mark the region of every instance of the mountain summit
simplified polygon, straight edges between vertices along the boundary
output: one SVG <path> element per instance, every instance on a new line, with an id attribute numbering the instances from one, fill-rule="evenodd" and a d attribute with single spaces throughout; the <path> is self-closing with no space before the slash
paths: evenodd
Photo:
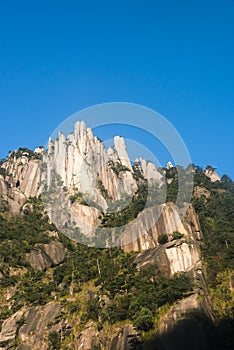
<path id="1" fill-rule="evenodd" d="M 232 324 L 232 284 L 234 272 L 231 256 L 234 247 L 231 226 L 233 222 L 234 188 L 233 182 L 226 176 L 219 179 L 209 165 L 204 173 L 201 168 L 191 165 L 186 168 L 171 165 L 161 169 L 139 157 L 133 164 L 129 159 L 124 139 L 119 136 L 114 137 L 114 145 L 107 150 L 102 143 L 83 122 L 76 122 L 73 133 L 66 136 L 59 132 L 57 139 L 49 141 L 47 149 L 40 147 L 33 151 L 23 148 L 13 152 L 0 165 L 0 284 L 2 291 L 0 306 L 1 323 L 0 340 L 1 349 L 15 348 L 23 350 L 70 349 L 92 349 L 115 350 L 146 349 L 173 350 L 190 348 L 203 350 L 221 348 L 230 349 L 231 339 L 229 332 Z M 216 332 L 225 338 L 220 342 L 216 337 Z M 191 197 L 191 203 L 186 199 Z"/>

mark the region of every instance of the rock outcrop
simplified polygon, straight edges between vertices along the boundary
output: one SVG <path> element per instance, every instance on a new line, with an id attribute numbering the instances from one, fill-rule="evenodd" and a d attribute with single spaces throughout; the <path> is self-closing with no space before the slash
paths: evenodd
<path id="1" fill-rule="evenodd" d="M 97 349 L 99 344 L 100 346 L 99 337 L 99 333 L 94 325 L 90 324 L 84 331 L 80 333 L 76 342 L 76 344 L 74 344 L 76 350 L 88 350 L 97 347 Z"/>
<path id="2" fill-rule="evenodd" d="M 180 210 L 172 203 L 166 203 L 161 205 L 147 208 L 141 213 L 140 213 L 135 221 L 128 225 L 124 234 L 122 234 L 120 246 L 126 251 L 141 251 L 159 246 L 158 240 L 159 236 L 164 234 L 167 235 L 169 240 L 172 238 L 172 234 L 176 231 L 187 237 L 192 237 L 193 241 L 199 239 L 201 230 L 197 217 L 192 206 L 189 207 L 186 215 L 182 220 Z"/>
<path id="3" fill-rule="evenodd" d="M 139 177 L 149 181 L 151 183 L 160 187 L 163 182 L 162 176 L 151 162 L 147 162 L 142 158 L 137 160 L 137 169 L 138 173 L 136 174 L 127 153 L 124 139 L 118 135 L 114 139 L 114 146 L 107 150 L 101 141 L 93 135 L 92 130 L 86 127 L 84 122 L 76 122 L 74 132 L 66 136 L 60 132 L 56 140 L 49 140 L 48 146 L 48 150 L 44 152 L 41 177 L 41 185 L 40 192 L 48 194 L 47 207 L 47 211 L 51 219 L 57 226 L 60 230 L 64 230 L 66 225 L 70 227 L 74 223 L 81 233 L 90 237 L 101 223 L 100 216 L 107 211 L 109 205 L 117 201 L 130 200 L 136 193 L 139 187 Z M 90 208 L 84 208 L 88 204 Z M 71 198 L 75 198 L 71 203 Z M 67 234 L 71 237 L 72 233 Z"/>
<path id="4" fill-rule="evenodd" d="M 48 328 L 48 324 L 53 324 L 54 320 L 61 314 L 61 305 L 58 303 L 49 303 L 44 306 L 40 307 L 31 307 L 25 310 L 19 310 L 9 318 L 3 322 L 1 331 L 0 336 L 0 346 L 4 346 L 4 349 L 8 348 L 9 349 L 17 334 L 19 339 L 17 349 L 38 350 L 47 350 L 47 344 L 46 340 L 49 332 Z"/>
<path id="5" fill-rule="evenodd" d="M 221 180 L 220 176 L 215 172 L 215 169 L 209 166 L 207 166 L 204 172 L 205 175 L 210 178 L 211 182 L 216 182 L 216 181 L 220 182 Z"/>
<path id="6" fill-rule="evenodd" d="M 56 140 L 49 140 L 48 149 L 39 148 L 33 153 L 22 151 L 13 152 L 1 166 L 0 181 L 0 199 L 4 205 L 9 205 L 11 213 L 19 213 L 21 208 L 28 198 L 42 194 L 46 206 L 48 202 L 47 212 L 50 218 L 62 232 L 81 243 L 86 243 L 85 239 L 93 236 L 93 228 L 100 228 L 104 216 L 112 215 L 107 209 L 112 205 L 125 202 L 126 207 L 142 185 L 155 186 L 159 189 L 167 186 L 164 176 L 152 162 L 148 162 L 141 158 L 137 159 L 133 167 L 127 153 L 124 139 L 118 135 L 114 139 L 114 145 L 107 150 L 102 143 L 83 122 L 77 122 L 73 133 L 66 136 L 60 132 Z M 209 323 L 206 319 L 212 318 L 206 288 L 205 273 L 201 258 L 200 245 L 202 234 L 198 219 L 191 204 L 186 214 L 173 203 L 165 203 L 146 207 L 137 216 L 124 227 L 114 228 L 113 245 L 120 246 L 126 252 L 134 251 L 139 253 L 135 259 L 138 270 L 154 263 L 168 277 L 185 272 L 194 278 L 195 284 L 193 292 L 171 307 L 165 315 L 159 320 L 156 339 L 152 347 L 160 350 L 195 349 L 209 349 L 208 341 L 202 329 Z M 66 302 L 59 294 L 60 290 L 57 294 L 51 294 L 53 300 L 65 301 L 64 306 L 57 302 L 49 302 L 42 306 L 22 305 L 21 309 L 3 321 L 0 334 L 0 349 L 10 348 L 17 339 L 17 348 L 22 350 L 47 349 L 49 332 L 55 330 L 62 339 L 64 329 L 75 329 L 69 349 L 88 350 L 95 347 L 112 350 L 130 350 L 129 336 L 134 335 L 134 328 L 130 325 L 121 326 L 109 335 L 102 329 L 98 331 L 99 324 L 89 320 L 85 327 L 78 315 L 67 317 Z M 32 269 L 50 274 L 49 268 L 62 264 L 65 260 L 65 247 L 55 239 L 47 244 L 38 244 L 25 256 Z M 3 296 L 9 304 L 9 312 L 14 312 L 11 308 L 11 301 L 17 291 L 17 285 L 8 288 L 7 293 Z M 9 278 L 23 276 L 26 270 L 15 267 L 8 269 Z M 195 197 L 203 195 L 208 198 L 211 194 L 207 190 L 197 186 L 195 190 Z M 217 174 L 210 168 L 204 173 L 213 181 L 221 181 Z M 160 245 L 159 238 L 163 235 L 167 237 L 167 243 Z M 72 233 L 66 230 L 67 223 L 71 224 Z M 230 281 L 230 288 L 234 288 L 233 275 Z M 73 271 L 71 278 L 78 275 L 80 271 Z M 73 290 L 68 299 L 73 302 Z M 84 242 L 76 238 L 85 236 Z M 168 163 L 168 169 L 173 168 L 172 164 Z M 174 179 L 170 178 L 168 182 L 172 183 Z M 63 317 L 59 318 L 64 311 Z"/>
<path id="7" fill-rule="evenodd" d="M 186 350 L 188 349 L 195 350 L 199 349 L 204 350 L 211 350 L 216 349 L 213 334 L 212 326 L 209 318 L 204 312 L 204 308 L 200 301 L 198 295 L 194 294 L 180 301 L 173 306 L 169 310 L 160 320 L 159 324 L 157 337 L 155 339 L 154 346 L 159 350 Z"/>
<path id="8" fill-rule="evenodd" d="M 61 243 L 53 241 L 50 242 L 50 243 L 38 246 L 29 253 L 26 258 L 27 260 L 33 268 L 33 269 L 38 270 L 44 270 L 49 267 L 58 265 L 64 261 L 65 255 L 65 251 Z"/>
<path id="9" fill-rule="evenodd" d="M 136 333 L 132 325 L 128 325 L 128 326 L 123 327 L 118 333 L 112 340 L 110 347 L 110 350 L 129 350 L 132 348 L 131 345 L 131 336 L 135 334 Z"/>
<path id="10" fill-rule="evenodd" d="M 0 175 L 0 192 L 2 196 L 3 200 L 7 201 L 12 213 L 18 213 L 20 209 L 25 202 L 29 197 L 33 197 L 38 195 L 39 186 L 40 180 L 40 159 L 31 157 L 28 152 L 23 152 L 19 150 L 11 153 L 5 162 L 2 164 L 1 168 L 3 169 L 4 175 Z"/>
<path id="11" fill-rule="evenodd" d="M 190 239 L 186 239 L 182 239 L 170 242 L 162 246 L 156 247 L 158 248 L 149 249 L 140 254 L 136 257 L 136 261 L 138 268 L 140 268 L 154 264 L 156 264 L 162 272 L 163 270 L 166 275 L 173 275 L 180 272 L 200 271 L 202 267 L 201 260 L 200 251 L 197 246 L 197 244 Z"/>
<path id="12" fill-rule="evenodd" d="M 0 348 L 7 345 L 7 344 L 15 339 L 18 328 L 19 328 L 17 322 L 19 322 L 22 317 L 23 317 L 24 313 L 24 311 L 23 310 L 19 310 L 9 318 L 4 321 L 1 328 L 0 337 Z"/>
<path id="13" fill-rule="evenodd" d="M 160 173 L 152 162 L 148 161 L 147 161 L 143 158 L 137 158 L 135 162 L 140 168 L 143 174 L 144 178 L 146 178 L 149 182 L 150 183 L 158 183 L 159 186 L 165 181 L 164 176 Z"/>
<path id="14" fill-rule="evenodd" d="M 127 194 L 131 195 L 137 190 L 137 184 L 133 177 L 131 163 L 127 154 L 124 139 L 116 136 L 114 140 L 115 146 L 108 152 L 102 143 L 97 137 L 93 136 L 92 130 L 86 127 L 83 121 L 75 123 L 75 131 L 66 137 L 61 132 L 55 141 L 50 140 L 48 146 L 48 151 L 44 155 L 44 162 L 46 170 L 41 179 L 46 183 L 48 189 L 53 188 L 53 178 L 55 175 L 59 177 L 63 187 L 76 189 L 89 197 L 89 199 L 95 202 L 105 210 L 107 206 L 106 198 L 103 197 L 102 189 L 105 189 L 108 196 L 114 200 L 121 199 L 123 194 Z M 121 177 L 116 175 L 122 171 Z M 104 188 L 99 188 L 101 183 Z"/>

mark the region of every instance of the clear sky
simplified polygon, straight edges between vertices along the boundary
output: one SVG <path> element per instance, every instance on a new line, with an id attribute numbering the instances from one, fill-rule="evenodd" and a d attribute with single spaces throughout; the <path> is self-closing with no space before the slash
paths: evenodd
<path id="1" fill-rule="evenodd" d="M 48 137 L 61 122 L 70 115 L 86 107 L 104 102 L 123 101 L 141 104 L 154 109 L 167 118 L 178 130 L 188 147 L 193 163 L 203 166 L 209 164 L 215 166 L 220 174 L 226 173 L 234 178 L 233 146 L 234 140 L 234 0 L 120 0 L 116 1 L 88 0 L 42 0 L 38 1 L 20 0 L 0 0 L 0 114 L 1 118 L 0 157 L 5 157 L 9 151 L 21 147 L 33 148 L 37 145 L 44 145 Z"/>

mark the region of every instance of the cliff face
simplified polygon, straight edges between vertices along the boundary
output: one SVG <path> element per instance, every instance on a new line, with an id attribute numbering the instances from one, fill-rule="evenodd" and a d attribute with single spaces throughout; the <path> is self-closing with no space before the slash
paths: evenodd
<path id="1" fill-rule="evenodd" d="M 57 303 L 49 303 L 45 306 L 39 307 L 31 307 L 27 309 L 18 311 L 8 319 L 3 322 L 2 326 L 2 330 L 0 334 L 0 346 L 4 346 L 0 349 L 6 349 L 7 344 L 15 339 L 17 335 L 20 337 L 21 341 L 17 348 L 20 349 L 29 349 L 46 350 L 48 346 L 45 341 L 45 333 L 47 330 L 47 325 L 50 321 L 52 323 L 61 313 L 61 305 Z M 19 325 L 20 320 L 24 320 L 22 326 Z"/>
<path id="2" fill-rule="evenodd" d="M 217 349 L 214 339 L 212 326 L 209 318 L 204 313 L 203 306 L 199 300 L 198 295 L 192 295 L 180 301 L 167 312 L 161 319 L 159 324 L 157 341 L 156 339 L 155 344 L 158 350 L 186 350 L 188 349 L 195 350 L 199 349 L 204 350 L 212 350 Z"/>
<path id="3" fill-rule="evenodd" d="M 93 228 L 100 226 L 103 213 L 107 210 L 108 206 L 136 193 L 142 182 L 147 180 L 149 184 L 156 184 L 159 188 L 163 183 L 162 176 L 151 162 L 147 162 L 141 158 L 137 159 L 133 168 L 127 153 L 124 139 L 118 136 L 114 137 L 114 146 L 107 150 L 99 139 L 93 135 L 92 130 L 86 127 L 84 122 L 76 122 L 74 132 L 65 137 L 61 132 L 55 141 L 49 141 L 47 150 L 43 152 L 43 160 L 35 159 L 26 152 L 15 152 L 3 163 L 4 175 L 0 175 L 0 188 L 2 198 L 8 202 L 13 213 L 18 212 L 27 198 L 36 196 L 46 190 L 56 193 L 52 204 L 49 208 L 48 213 L 53 222 L 57 223 L 59 228 L 64 228 L 67 222 L 76 223 L 80 231 L 89 236 L 93 234 Z M 201 237 L 199 223 L 192 207 L 190 207 L 185 218 L 181 222 L 181 214 L 176 206 L 172 202 L 146 208 L 143 212 L 139 213 L 138 217 L 126 226 L 116 243 L 126 251 L 139 251 L 153 249 L 153 255 L 161 257 L 171 274 L 178 272 L 191 270 L 192 266 L 200 263 L 200 251 L 197 242 Z M 158 243 L 159 236 L 164 234 L 168 236 L 169 242 L 163 252 Z M 178 242 L 172 241 L 172 234 L 176 231 L 185 236 Z M 143 254 L 145 263 L 148 258 Z M 75 238 L 75 234 L 69 236 Z"/>
<path id="4" fill-rule="evenodd" d="M 65 137 L 61 132 L 55 141 L 50 140 L 48 146 L 48 150 L 44 152 L 42 167 L 40 193 L 49 193 L 48 205 L 47 210 L 52 221 L 58 226 L 60 230 L 65 230 L 70 237 L 77 238 L 73 235 L 74 227 L 74 223 L 79 232 L 91 238 L 95 233 L 96 229 L 101 223 L 103 214 L 110 210 L 110 206 L 113 205 L 120 210 L 125 208 L 137 192 L 142 182 L 146 181 L 150 184 L 158 187 L 162 186 L 163 182 L 162 176 L 151 162 L 146 162 L 143 158 L 137 159 L 133 167 L 127 153 L 124 139 L 118 135 L 114 139 L 114 145 L 107 150 L 99 139 L 93 135 L 92 130 L 86 127 L 84 122 L 76 122 L 74 132 Z"/>
<path id="5" fill-rule="evenodd" d="M 137 190 L 137 184 L 133 177 L 131 163 L 128 156 L 123 138 L 116 136 L 114 140 L 114 148 L 107 150 L 99 139 L 93 135 L 91 129 L 86 128 L 84 122 L 76 122 L 74 133 L 69 134 L 67 138 L 61 133 L 55 141 L 50 140 L 47 153 L 44 157 L 44 163 L 46 167 L 45 178 L 48 190 L 52 188 L 53 172 L 56 172 L 62 182 L 64 187 L 77 190 L 88 196 L 90 200 L 94 201 L 105 210 L 107 207 L 107 198 L 102 194 L 101 184 L 107 196 L 114 200 L 121 199 L 122 195 L 131 195 Z M 123 171 L 120 169 L 126 169 Z"/>
<path id="6" fill-rule="evenodd" d="M 8 158 L 2 165 L 3 175 L 0 175 L 0 193 L 2 197 L 2 200 L 7 201 L 11 209 L 12 213 L 17 213 L 28 198 L 31 197 L 37 196 L 38 194 L 40 179 L 40 159 L 30 159 L 28 152 L 19 152 L 17 155 L 11 154 Z"/>
<path id="7" fill-rule="evenodd" d="M 163 187 L 164 181 L 161 174 L 152 163 L 139 158 L 133 167 L 128 156 L 123 138 L 117 136 L 114 140 L 114 146 L 107 150 L 102 143 L 83 122 L 76 122 L 75 131 L 66 137 L 61 132 L 55 141 L 50 140 L 42 160 L 28 154 L 20 153 L 11 155 L 1 166 L 3 170 L 0 176 L 0 187 L 1 201 L 7 202 L 12 213 L 17 213 L 29 197 L 37 196 L 45 191 L 52 193 L 53 208 L 47 212 L 52 221 L 58 223 L 58 227 L 64 227 L 67 222 L 76 223 L 81 231 L 88 236 L 93 234 L 92 228 L 100 226 L 102 221 L 103 215 L 107 213 L 108 207 L 136 194 L 142 184 L 154 185 L 158 188 Z M 195 280 L 194 293 L 175 305 L 163 316 L 158 325 L 159 338 L 157 342 L 158 349 L 177 350 L 164 334 L 173 333 L 175 328 L 185 319 L 184 315 L 194 312 L 201 312 L 210 317 L 210 308 L 206 293 L 205 273 L 203 269 L 199 242 L 202 237 L 199 222 L 192 206 L 188 210 L 182 221 L 179 209 L 172 202 L 146 208 L 124 228 L 116 244 L 126 252 L 139 251 L 135 261 L 138 269 L 142 269 L 148 265 L 157 264 L 160 270 L 169 277 L 177 273 L 188 272 Z M 2 328 L 0 334 L 0 345 L 3 349 L 18 337 L 22 340 L 19 349 L 47 349 L 48 323 L 53 325 L 52 330 L 61 333 L 75 327 L 74 322 L 70 322 L 69 317 L 65 317 L 66 321 L 56 321 L 64 307 L 56 301 L 39 307 L 26 307 L 16 312 L 2 323 Z M 85 329 L 76 331 L 77 337 L 73 342 L 73 348 L 87 350 L 100 345 L 102 349 L 118 350 L 123 349 L 130 349 L 128 336 L 134 332 L 132 326 L 120 327 L 113 335 L 101 334 L 97 329 L 97 324 L 90 324 Z M 34 270 L 43 271 L 63 263 L 66 255 L 66 251 L 60 242 L 52 242 L 45 244 L 39 244 L 27 254 L 26 260 Z M 168 242 L 160 245 L 158 238 L 163 235 L 167 236 Z M 180 238 L 174 239 L 173 233 L 180 233 Z M 199 335 L 205 345 L 204 335 Z M 203 302 L 198 301 L 202 295 Z M 13 294 L 16 290 L 8 291 Z"/>
<path id="8" fill-rule="evenodd" d="M 143 158 L 138 159 L 133 167 L 127 153 L 124 139 L 118 135 L 114 139 L 114 145 L 107 150 L 99 139 L 93 135 L 92 130 L 86 127 L 84 122 L 76 122 L 74 132 L 65 137 L 61 132 L 55 141 L 49 140 L 48 149 L 43 152 L 40 148 L 36 153 L 24 151 L 24 149 L 12 152 L 5 162 L 1 165 L 0 182 L 1 197 L 10 207 L 11 212 L 18 213 L 27 199 L 45 193 L 49 194 L 49 199 L 45 205 L 51 220 L 61 230 L 70 225 L 74 228 L 74 223 L 81 233 L 88 236 L 93 235 L 96 228 L 101 224 L 102 216 L 113 203 L 120 210 L 127 206 L 144 180 L 159 187 L 163 185 L 163 178 L 152 162 L 146 162 Z M 71 201 L 71 197 L 76 198 Z M 72 236 L 70 231 L 68 236 Z"/>
<path id="9" fill-rule="evenodd" d="M 167 235 L 168 239 L 171 240 L 173 232 L 179 232 L 186 238 L 190 238 L 193 242 L 201 238 L 200 226 L 196 215 L 192 206 L 190 206 L 185 217 L 181 221 L 181 213 L 174 203 L 166 203 L 161 205 L 148 208 L 138 215 L 138 218 L 132 223 L 127 226 L 126 231 L 121 240 L 121 246 L 126 251 L 139 251 L 157 247 L 159 246 L 158 240 L 160 235 Z M 184 246 L 181 250 L 186 249 Z M 170 259 L 174 259 L 172 255 Z"/>

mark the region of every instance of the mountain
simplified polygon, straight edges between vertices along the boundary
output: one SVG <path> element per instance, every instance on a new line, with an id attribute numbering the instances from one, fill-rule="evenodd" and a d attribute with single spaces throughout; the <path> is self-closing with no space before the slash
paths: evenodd
<path id="1" fill-rule="evenodd" d="M 103 144 L 83 122 L 76 122 L 74 132 L 66 136 L 60 132 L 56 140 L 50 140 L 46 150 L 40 147 L 33 151 L 23 148 L 13 152 L 0 165 L 0 284 L 1 288 L 0 313 L 1 322 L 0 349 L 106 349 L 110 350 L 145 349 L 173 350 L 182 349 L 231 349 L 233 345 L 233 283 L 234 269 L 232 255 L 234 251 L 233 229 L 234 219 L 234 185 L 231 179 L 224 175 L 221 180 L 210 165 L 204 171 L 199 167 L 192 165 L 185 169 L 179 166 L 157 169 L 153 163 L 140 158 L 133 163 L 129 160 L 124 139 L 119 136 L 114 137 L 114 145 L 107 150 Z M 191 175 L 195 179 L 191 202 L 186 201 L 192 186 Z M 183 178 L 183 196 L 178 196 L 180 182 Z"/>

